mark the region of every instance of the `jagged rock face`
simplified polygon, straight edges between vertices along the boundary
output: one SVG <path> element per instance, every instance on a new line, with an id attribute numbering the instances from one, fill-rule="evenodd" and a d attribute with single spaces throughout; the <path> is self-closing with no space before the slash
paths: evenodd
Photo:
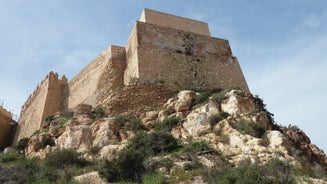
<path id="1" fill-rule="evenodd" d="M 311 141 L 307 135 L 301 130 L 294 128 L 296 129 L 290 129 L 286 131 L 286 135 L 288 136 L 295 146 L 303 151 L 308 159 L 314 162 L 316 162 L 323 165 L 327 168 L 327 157 L 324 152 L 315 145 L 310 143 L 312 142 Z"/>
<path id="2" fill-rule="evenodd" d="M 302 165 L 296 153 L 299 152 L 304 154 L 313 168 L 316 163 L 325 168 L 327 157 L 320 149 L 313 145 L 303 131 L 289 129 L 285 130 L 278 128 L 271 123 L 268 112 L 256 105 L 253 96 L 249 95 L 237 90 L 233 90 L 227 93 L 223 101 L 218 101 L 213 98 L 199 104 L 194 104 L 198 94 L 189 90 L 178 93 L 177 97 L 168 99 L 161 109 L 143 112 L 140 118 L 142 123 L 152 132 L 152 122 L 164 121 L 164 119 L 177 117 L 180 119 L 180 123 L 171 129 L 171 135 L 185 143 L 190 140 L 205 141 L 218 153 L 228 158 L 228 162 L 237 165 L 243 161 L 249 159 L 253 162 L 265 163 L 274 158 L 278 158 L 298 166 Z M 39 157 L 44 158 L 45 155 L 55 149 L 68 148 L 72 148 L 82 153 L 84 157 L 91 160 L 96 159 L 105 159 L 110 160 L 114 159 L 117 155 L 134 135 L 131 131 L 125 130 L 115 117 L 108 117 L 95 120 L 90 118 L 92 110 L 88 105 L 80 105 L 78 109 L 75 109 L 75 115 L 66 123 L 66 127 L 50 127 L 48 133 L 37 135 L 31 137 L 25 154 L 30 157 Z M 215 159 L 213 155 L 207 154 L 205 155 L 194 155 L 204 165 L 211 167 L 215 165 Z M 55 140 L 55 146 L 47 146 L 44 148 L 40 148 L 40 142 L 46 137 Z M 174 159 L 174 165 L 178 166 L 182 166 L 185 160 Z M 227 112 L 228 114 L 216 121 L 212 121 L 213 117 Z M 265 131 L 258 136 L 256 131 Z M 97 152 L 91 154 L 93 148 Z M 194 180 L 200 182 L 200 180 Z"/>
<path id="3" fill-rule="evenodd" d="M 236 114 L 238 115 L 248 113 L 254 110 L 255 110 L 255 106 L 252 95 L 244 95 L 244 92 L 243 92 L 239 90 L 231 90 L 231 91 L 226 94 L 226 95 L 228 98 L 222 102 L 221 107 L 222 110 L 232 115 Z"/>
<path id="4" fill-rule="evenodd" d="M 120 141 L 119 128 L 119 124 L 118 126 L 114 118 L 108 118 L 106 119 L 101 119 L 93 123 L 91 127 L 90 127 L 92 130 L 92 137 L 94 137 L 92 146 L 101 148 L 111 143 Z"/>

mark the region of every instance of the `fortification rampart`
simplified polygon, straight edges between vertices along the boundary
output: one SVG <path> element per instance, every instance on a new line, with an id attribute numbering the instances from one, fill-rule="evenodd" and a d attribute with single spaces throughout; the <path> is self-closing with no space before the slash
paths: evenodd
<path id="1" fill-rule="evenodd" d="M 64 75 L 61 79 L 58 79 L 58 73 L 50 72 L 41 82 L 30 96 L 22 108 L 21 115 L 19 121 L 19 126 L 17 127 L 15 139 L 14 138 L 14 143 L 22 138 L 31 136 L 35 131 L 39 130 L 42 124 L 46 117 L 59 111 L 63 111 L 65 109 L 66 99 L 67 83 L 67 79 Z"/>
<path id="2" fill-rule="evenodd" d="M 89 104 L 95 106 L 103 99 L 105 94 L 109 95 L 110 91 L 116 90 L 123 87 L 123 74 L 126 66 L 125 57 L 125 47 L 111 46 L 106 50 L 102 53 L 78 74 L 69 82 L 69 92 L 68 107 L 72 108 L 76 106 L 81 103 Z"/>
<path id="3" fill-rule="evenodd" d="M 213 38 L 209 36 L 197 34 L 142 22 L 137 22 L 132 32 L 126 48 L 128 66 L 125 72 L 125 85 L 131 84 L 135 81 L 142 83 L 162 83 L 174 90 L 180 90 L 189 88 L 210 89 L 229 87 L 236 86 L 248 91 L 247 85 L 238 62 L 232 54 L 228 41 L 223 39 Z"/>
<path id="4" fill-rule="evenodd" d="M 12 129 L 11 123 L 12 121 L 12 114 L 1 106 L 0 107 L 0 150 L 5 148 L 6 146 L 10 145 L 10 140 Z"/>
<path id="5" fill-rule="evenodd" d="M 208 89 L 223 88 L 232 86 L 239 87 L 246 91 L 249 90 L 238 62 L 232 54 L 231 49 L 227 40 L 210 37 L 207 23 L 202 22 L 151 10 L 144 9 L 140 21 L 136 22 L 125 47 L 111 46 L 97 57 L 68 83 L 66 78 L 58 79 L 58 74 L 50 72 L 31 95 L 23 106 L 15 141 L 31 135 L 40 128 L 45 118 L 58 111 L 62 111 L 68 108 L 73 108 L 82 103 L 94 106 L 101 104 L 108 107 L 109 111 L 115 113 L 124 113 L 129 112 L 138 114 L 149 108 L 154 109 L 160 104 L 165 102 L 176 91 L 186 89 Z"/>

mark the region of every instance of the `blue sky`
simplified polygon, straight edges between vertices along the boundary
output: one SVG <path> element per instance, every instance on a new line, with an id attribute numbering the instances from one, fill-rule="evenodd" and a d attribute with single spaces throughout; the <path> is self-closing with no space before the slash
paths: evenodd
<path id="1" fill-rule="evenodd" d="M 263 98 L 269 111 L 275 114 L 275 118 L 278 123 L 285 125 L 291 124 L 296 125 L 305 131 L 314 143 L 327 152 L 327 128 L 326 123 L 327 81 L 327 0 L 276 0 L 272 1 L 252 0 L 177 0 L 154 1 L 150 0 L 127 0 L 123 1 L 105 0 L 55 0 L 51 1 L 35 0 L 0 0 L 0 99 L 4 101 L 4 106 L 18 115 L 22 105 L 29 95 L 48 72 L 52 70 L 65 75 L 70 79 L 75 75 L 93 59 L 110 45 L 119 45 L 124 46 L 135 22 L 140 16 L 143 8 L 148 8 L 207 22 L 212 36 L 229 40 L 234 55 L 238 58 L 251 91 Z"/>

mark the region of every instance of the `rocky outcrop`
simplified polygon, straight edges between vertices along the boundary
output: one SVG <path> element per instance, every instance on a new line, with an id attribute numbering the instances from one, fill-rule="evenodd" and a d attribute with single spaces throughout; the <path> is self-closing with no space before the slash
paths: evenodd
<path id="1" fill-rule="evenodd" d="M 79 176 L 74 177 L 74 181 L 78 183 L 85 184 L 89 183 L 96 184 L 107 184 L 107 182 L 103 180 L 100 176 L 98 172 L 94 171 L 94 172 L 87 173 Z"/>
<path id="2" fill-rule="evenodd" d="M 174 161 L 174 167 L 182 167 L 190 158 L 198 160 L 204 165 L 209 168 L 214 166 L 217 154 L 222 155 L 227 158 L 229 163 L 235 165 L 239 165 L 245 160 L 249 160 L 253 163 L 257 162 L 262 163 L 267 163 L 272 159 L 278 158 L 278 159 L 300 167 L 303 161 L 301 155 L 305 155 L 305 159 L 310 163 L 310 167 L 314 168 L 318 166 L 322 168 L 326 167 L 326 156 L 324 152 L 311 143 L 310 139 L 306 136 L 304 132 L 294 127 L 283 127 L 275 125 L 271 122 L 270 113 L 263 108 L 263 104 L 258 103 L 258 98 L 238 90 L 233 90 L 226 93 L 221 92 L 213 95 L 204 101 L 196 103 L 201 94 L 186 90 L 180 92 L 175 98 L 171 98 L 159 108 L 141 113 L 139 117 L 140 121 L 147 129 L 146 131 L 153 131 L 153 124 L 164 121 L 171 118 L 178 118 L 179 122 L 169 129 L 173 137 L 180 140 L 183 143 L 188 144 L 190 140 L 207 142 L 213 150 L 205 152 L 178 158 L 171 157 Z M 25 151 L 27 156 L 44 158 L 46 154 L 56 149 L 68 148 L 72 148 L 81 153 L 87 160 L 102 159 L 113 160 L 120 151 L 128 144 L 130 138 L 134 136 L 133 132 L 129 130 L 126 120 L 127 116 L 121 119 L 112 116 L 95 118 L 94 114 L 95 110 L 90 106 L 81 104 L 74 111 L 74 116 L 67 121 L 64 126 L 59 126 L 58 121 L 61 117 L 57 115 L 53 121 L 48 124 L 49 129 L 43 133 L 36 134 L 30 138 L 27 149 Z M 87 178 L 95 178 L 94 181 L 98 181 L 97 174 L 92 172 L 84 176 L 80 176 L 81 180 L 77 181 L 88 181 Z M 205 181 L 195 176 L 189 182 L 203 182 Z M 53 140 L 54 144 L 47 144 L 45 140 Z M 169 172 L 164 171 L 169 176 Z"/>
<path id="3" fill-rule="evenodd" d="M 316 162 L 322 165 L 327 168 L 327 157 L 324 152 L 315 145 L 310 143 L 312 142 L 311 141 L 309 137 L 301 130 L 296 127 L 289 127 L 289 129 L 285 130 L 285 132 L 286 134 L 293 143 L 294 146 L 299 149 L 302 150 L 306 157 L 312 162 Z"/>
<path id="4" fill-rule="evenodd" d="M 243 94 L 245 93 L 239 90 L 231 90 L 230 92 L 226 93 L 226 95 L 227 99 L 222 102 L 221 107 L 222 110 L 232 115 L 237 114 L 235 115 L 245 114 L 255 110 L 255 105 L 253 100 L 253 96 L 250 94 Z"/>

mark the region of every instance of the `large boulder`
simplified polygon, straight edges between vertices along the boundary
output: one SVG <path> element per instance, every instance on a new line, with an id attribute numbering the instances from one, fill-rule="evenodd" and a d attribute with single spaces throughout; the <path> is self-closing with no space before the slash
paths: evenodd
<path id="1" fill-rule="evenodd" d="M 178 100 L 175 102 L 174 106 L 174 110 L 177 112 L 186 111 L 190 109 L 192 104 L 195 99 L 197 95 L 195 92 L 189 90 L 185 90 L 180 92 L 179 92 L 178 96 Z"/>
<path id="2" fill-rule="evenodd" d="M 79 125 L 75 126 L 67 126 L 65 131 L 56 141 L 56 145 L 61 148 L 70 148 L 75 149 L 79 152 L 82 152 L 86 150 L 91 146 L 91 142 L 92 134 L 90 127 L 87 125 Z"/>
<path id="3" fill-rule="evenodd" d="M 229 97 L 221 103 L 221 108 L 223 111 L 228 113 L 232 115 L 236 115 L 245 114 L 255 110 L 255 104 L 252 95 L 245 95 L 244 92 L 243 92 L 239 90 L 231 90 L 230 92 L 226 93 L 226 97 Z"/>
<path id="4" fill-rule="evenodd" d="M 107 118 L 105 119 L 101 119 L 93 123 L 91 127 L 90 127 L 92 131 L 92 137 L 94 138 L 93 142 L 93 146 L 95 147 L 99 147 L 101 148 L 113 142 L 115 142 L 120 141 L 119 132 L 120 131 L 118 123 L 116 122 L 114 118 Z"/>
<path id="5" fill-rule="evenodd" d="M 97 171 L 93 171 L 93 172 L 88 173 L 78 176 L 74 177 L 74 181 L 81 184 L 91 183 L 94 184 L 107 184 L 107 182 L 102 179 Z"/>
<path id="6" fill-rule="evenodd" d="M 211 126 L 209 122 L 209 118 L 213 115 L 214 115 L 220 112 L 219 107 L 219 105 L 215 102 L 210 100 L 209 102 L 194 110 L 187 116 L 185 121 L 183 124 L 184 129 L 191 135 L 193 136 L 197 136 L 203 132 L 208 132 L 211 128 Z"/>

